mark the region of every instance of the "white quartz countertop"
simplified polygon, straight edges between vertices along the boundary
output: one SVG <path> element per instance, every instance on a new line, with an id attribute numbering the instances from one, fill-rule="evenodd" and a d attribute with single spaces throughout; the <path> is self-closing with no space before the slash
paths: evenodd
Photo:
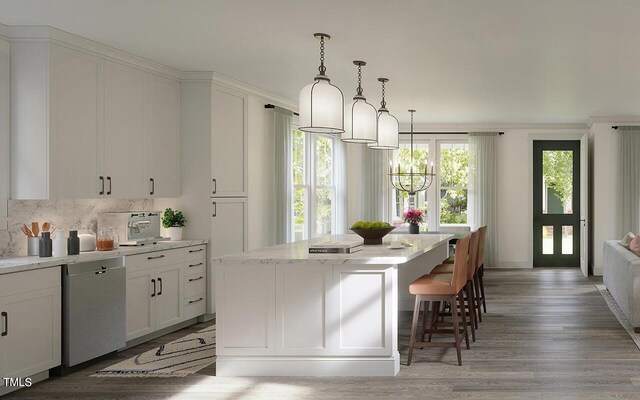
<path id="1" fill-rule="evenodd" d="M 43 258 L 36 256 L 24 256 L 0 258 L 0 275 L 10 273 L 20 272 L 43 268 L 75 263 L 91 261 L 123 256 L 148 253 L 158 251 L 207 244 L 209 240 L 184 240 L 182 241 L 171 241 L 159 242 L 156 244 L 140 246 L 122 246 L 117 249 L 109 251 L 102 251 L 82 252 L 78 255 L 72 255 L 61 257 L 53 257 Z"/>
<path id="2" fill-rule="evenodd" d="M 212 259 L 213 264 L 292 264 L 299 263 L 310 264 L 314 263 L 325 264 L 400 264 L 405 263 L 425 253 L 446 242 L 455 235 L 449 234 L 422 234 L 418 235 L 406 234 L 390 234 L 384 237 L 382 245 L 370 245 L 364 246 L 363 250 L 350 254 L 310 254 L 308 250 L 309 244 L 330 241 L 363 241 L 360 237 L 354 234 L 347 234 L 343 235 L 330 235 L 317 238 L 307 241 L 301 241 L 259 249 Z M 389 249 L 390 241 L 401 241 L 412 245 L 401 249 Z"/>

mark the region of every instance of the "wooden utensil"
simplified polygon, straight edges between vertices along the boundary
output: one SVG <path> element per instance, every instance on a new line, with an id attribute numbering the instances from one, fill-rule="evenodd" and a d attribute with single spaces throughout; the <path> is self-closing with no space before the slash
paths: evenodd
<path id="1" fill-rule="evenodd" d="M 27 224 L 23 224 L 23 226 L 21 228 L 22 232 L 28 237 L 33 237 L 33 234 L 26 225 Z"/>
<path id="2" fill-rule="evenodd" d="M 42 231 L 45 232 L 49 232 L 50 228 L 50 223 L 48 222 L 44 222 L 42 226 Z"/>
<path id="3" fill-rule="evenodd" d="M 31 230 L 35 238 L 36 237 L 40 234 L 39 226 L 38 222 L 32 222 L 32 225 Z"/>

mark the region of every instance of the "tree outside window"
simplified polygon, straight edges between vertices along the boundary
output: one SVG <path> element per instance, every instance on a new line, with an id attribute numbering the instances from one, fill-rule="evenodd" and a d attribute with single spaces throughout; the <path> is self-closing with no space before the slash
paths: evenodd
<path id="1" fill-rule="evenodd" d="M 468 143 L 440 143 L 440 224 L 467 224 L 468 188 L 468 174 L 469 152 Z"/>

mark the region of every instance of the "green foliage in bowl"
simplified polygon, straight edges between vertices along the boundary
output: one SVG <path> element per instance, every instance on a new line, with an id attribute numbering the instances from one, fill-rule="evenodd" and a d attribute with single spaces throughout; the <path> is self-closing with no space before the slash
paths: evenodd
<path id="1" fill-rule="evenodd" d="M 351 229 L 380 229 L 389 228 L 392 226 L 388 223 L 383 221 L 356 221 L 351 227 Z"/>

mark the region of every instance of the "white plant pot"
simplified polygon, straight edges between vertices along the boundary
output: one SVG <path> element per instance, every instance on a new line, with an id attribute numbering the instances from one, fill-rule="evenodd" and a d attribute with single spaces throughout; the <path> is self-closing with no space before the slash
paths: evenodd
<path id="1" fill-rule="evenodd" d="M 166 231 L 168 236 L 171 240 L 172 241 L 178 241 L 182 240 L 183 232 L 183 227 L 169 227 L 171 228 L 166 228 Z"/>

